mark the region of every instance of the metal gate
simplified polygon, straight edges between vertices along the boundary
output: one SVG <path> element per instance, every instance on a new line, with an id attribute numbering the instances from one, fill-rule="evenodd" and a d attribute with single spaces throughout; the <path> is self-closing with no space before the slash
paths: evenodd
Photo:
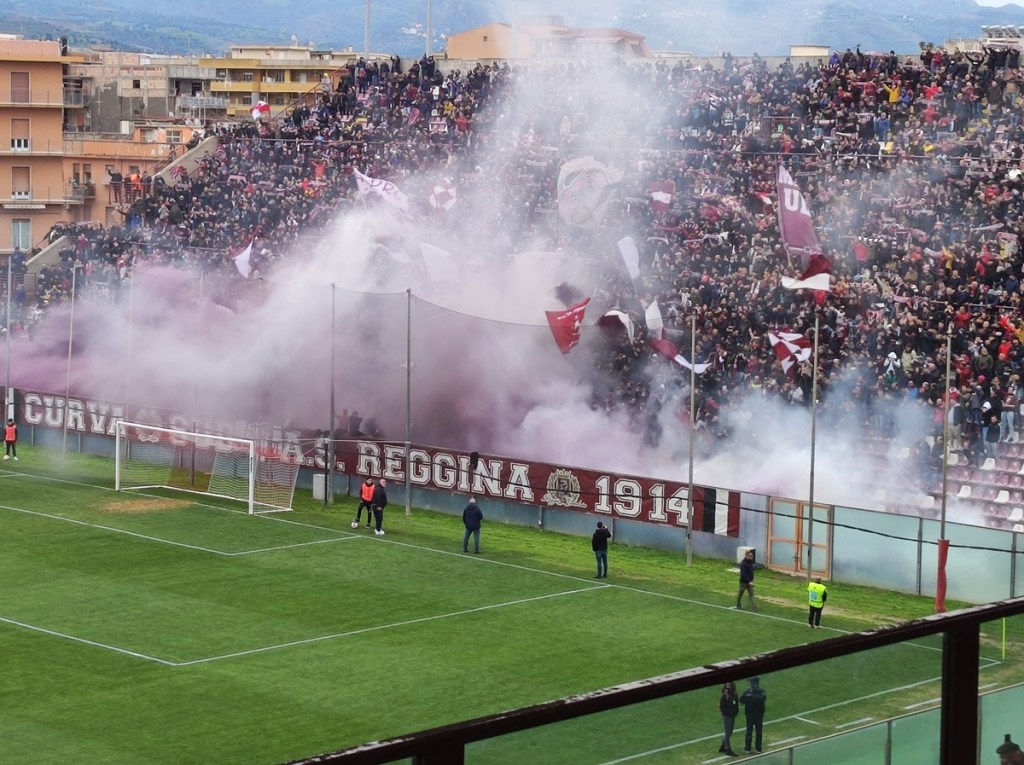
<path id="1" fill-rule="evenodd" d="M 772 498 L 770 502 L 768 530 L 768 549 L 764 564 L 774 570 L 800 575 L 806 575 L 807 547 L 810 529 L 809 506 L 806 502 Z M 833 506 L 814 504 L 813 535 L 810 540 L 813 547 L 813 574 L 827 579 L 830 575 L 831 565 L 832 522 Z"/>

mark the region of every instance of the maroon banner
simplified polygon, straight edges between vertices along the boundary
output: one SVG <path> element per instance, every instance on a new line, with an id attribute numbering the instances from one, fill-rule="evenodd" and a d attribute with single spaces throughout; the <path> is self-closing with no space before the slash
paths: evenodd
<path id="1" fill-rule="evenodd" d="M 782 164 L 780 163 L 777 182 L 779 202 L 778 211 L 780 234 L 787 252 L 791 256 L 799 259 L 801 278 L 805 275 L 813 264 L 820 267 L 822 251 L 817 239 L 811 214 L 804 197 L 795 181 Z M 816 271 L 816 273 L 828 272 L 826 268 Z"/>
<path id="2" fill-rule="evenodd" d="M 410 483 L 415 487 L 472 495 L 484 501 L 491 499 L 683 528 L 687 525 L 688 485 L 682 482 L 481 454 L 474 471 L 469 452 L 415 446 L 410 449 L 408 473 Z M 70 396 L 65 405 L 64 395 L 23 392 L 20 401 L 20 422 L 33 427 L 63 429 L 66 416 L 68 432 L 113 437 L 118 420 L 188 432 L 192 430 L 191 416 Z M 262 454 L 323 471 L 325 458 L 322 440 L 311 431 L 236 421 L 204 424 L 201 428 L 207 435 L 254 439 Z M 385 478 L 398 484 L 406 481 L 405 444 L 366 439 L 336 441 L 335 471 L 359 477 Z M 735 537 L 739 535 L 740 492 L 694 485 L 693 529 Z M 200 443 L 200 448 L 217 448 L 215 438 Z M 168 443 L 178 443 L 171 434 Z"/>

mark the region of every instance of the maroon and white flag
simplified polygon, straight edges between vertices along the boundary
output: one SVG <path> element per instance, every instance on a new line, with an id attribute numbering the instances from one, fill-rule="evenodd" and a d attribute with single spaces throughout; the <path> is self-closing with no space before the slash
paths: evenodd
<path id="1" fill-rule="evenodd" d="M 787 375 L 791 374 L 797 364 L 809 360 L 812 354 L 812 348 L 811 341 L 805 336 L 799 333 L 780 331 L 768 331 L 768 338 L 774 352 L 781 362 L 783 370 Z"/>
<path id="2" fill-rule="evenodd" d="M 376 196 L 402 212 L 408 212 L 409 208 L 407 196 L 399 190 L 397 186 L 389 181 L 368 177 L 355 168 L 354 172 L 359 192 L 363 197 Z"/>
<path id="3" fill-rule="evenodd" d="M 578 344 L 581 334 L 581 328 L 586 308 L 590 301 L 589 297 L 563 311 L 545 311 L 556 344 L 563 354 L 568 354 L 573 347 Z"/>
<path id="4" fill-rule="evenodd" d="M 692 369 L 695 374 L 702 374 L 708 370 L 711 366 L 709 363 L 693 364 L 682 355 L 677 346 L 670 341 L 664 338 L 652 340 L 651 347 L 669 359 L 686 369 Z"/>
<path id="5" fill-rule="evenodd" d="M 654 181 L 649 184 L 648 189 L 650 196 L 650 206 L 653 211 L 660 213 L 664 213 L 671 209 L 675 191 L 675 183 L 670 180 L 664 180 L 662 181 Z"/>
<path id="6" fill-rule="evenodd" d="M 780 235 L 788 255 L 799 263 L 800 276 L 797 280 L 787 277 L 782 280 L 783 287 L 790 289 L 806 288 L 820 290 L 828 290 L 830 282 L 828 276 L 831 266 L 817 239 L 811 214 L 805 199 L 795 181 L 781 163 L 778 172 L 778 215 Z M 810 283 L 805 281 L 820 274 L 825 276 Z"/>
<path id="7" fill-rule="evenodd" d="M 250 262 L 253 249 L 254 238 L 243 251 L 233 257 L 233 261 L 237 269 L 242 276 L 248 280 L 251 270 Z"/>
<path id="8" fill-rule="evenodd" d="M 442 209 L 446 211 L 452 209 L 455 205 L 457 201 L 457 195 L 456 188 L 451 178 L 444 178 L 433 185 L 429 198 L 430 205 L 435 209 Z"/>

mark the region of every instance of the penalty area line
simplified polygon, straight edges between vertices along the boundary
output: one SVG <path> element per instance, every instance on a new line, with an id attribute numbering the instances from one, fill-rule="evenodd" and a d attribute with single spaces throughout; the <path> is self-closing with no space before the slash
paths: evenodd
<path id="1" fill-rule="evenodd" d="M 588 587 L 481 606 L 443 614 L 434 615 L 325 635 L 220 655 L 174 663 L 180 667 L 197 665 L 273 651 L 281 649 L 305 645 L 418 624 L 483 612 L 500 608 L 530 603 L 607 588 L 610 585 L 598 585 Z"/>
<path id="2" fill-rule="evenodd" d="M 140 652 L 122 648 L 108 644 L 45 628 L 5 617 L 0 617 L 0 622 L 28 630 L 98 648 L 168 666 L 178 666 L 175 662 L 154 657 Z"/>

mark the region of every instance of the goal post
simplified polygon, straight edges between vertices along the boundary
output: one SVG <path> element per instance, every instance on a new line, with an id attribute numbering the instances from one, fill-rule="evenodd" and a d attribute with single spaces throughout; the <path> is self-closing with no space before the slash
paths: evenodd
<path id="1" fill-rule="evenodd" d="M 291 510 L 299 464 L 282 459 L 280 450 L 253 440 L 206 433 L 198 433 L 118 420 L 115 426 L 115 487 L 117 491 L 160 488 L 237 500 L 245 503 L 249 514 Z"/>

